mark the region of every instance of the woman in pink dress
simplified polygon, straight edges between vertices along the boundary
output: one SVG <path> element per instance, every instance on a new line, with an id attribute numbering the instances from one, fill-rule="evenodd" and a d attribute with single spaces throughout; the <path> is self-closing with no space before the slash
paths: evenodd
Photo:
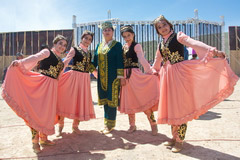
<path id="1" fill-rule="evenodd" d="M 67 43 L 67 39 L 61 35 L 57 35 L 53 41 L 53 47 L 51 50 L 47 49 L 43 49 L 38 53 L 30 56 L 21 60 L 17 60 L 13 61 L 9 68 L 7 73 L 6 78 L 2 86 L 2 96 L 8 104 L 16 113 L 19 117 L 23 118 L 26 123 L 31 129 L 32 135 L 33 150 L 36 154 L 40 152 L 39 137 L 40 135 L 40 145 L 54 145 L 54 143 L 48 140 L 46 135 L 50 135 L 55 133 L 54 128 L 56 117 L 57 94 L 58 84 L 58 77 L 64 66 L 63 62 L 61 61 L 60 54 L 66 50 Z M 40 61 L 39 73 L 30 71 Z"/>
<path id="2" fill-rule="evenodd" d="M 61 136 L 64 125 L 64 117 L 66 117 L 74 120 L 72 125 L 72 129 L 74 133 L 80 134 L 78 127 L 80 121 L 86 121 L 95 118 L 95 114 L 92 101 L 90 81 L 90 76 L 89 72 L 93 71 L 95 67 L 91 63 L 91 54 L 89 50 L 88 52 L 88 47 L 91 43 L 93 39 L 93 34 L 89 31 L 84 31 L 81 37 L 81 42 L 78 47 L 72 47 L 70 51 L 64 61 L 64 63 L 68 64 L 72 58 L 73 62 L 72 69 L 69 71 L 64 73 L 61 78 L 59 82 L 58 96 L 57 111 L 57 115 L 60 115 L 59 126 L 59 134 L 56 136 Z"/>
<path id="3" fill-rule="evenodd" d="M 129 25 L 121 27 L 121 34 L 124 39 L 127 43 L 123 46 L 124 74 L 125 80 L 125 84 L 121 88 L 121 94 L 119 111 L 122 113 L 128 114 L 130 127 L 128 131 L 130 134 L 136 130 L 135 119 L 135 113 L 140 112 L 144 112 L 146 115 L 150 123 L 153 135 L 156 135 L 158 131 L 156 121 L 154 117 L 153 111 L 156 111 L 158 102 L 159 94 L 159 90 L 156 86 L 158 83 L 158 77 L 151 74 L 151 70 L 150 66 L 144 57 L 144 54 L 141 45 L 135 42 L 134 38 L 135 34 L 131 26 Z M 145 73 L 150 73 L 150 74 L 144 74 L 139 68 L 139 62 L 143 66 Z"/>
<path id="4" fill-rule="evenodd" d="M 153 67 L 155 73 L 158 73 L 160 80 L 159 89 L 160 87 L 160 92 L 157 124 L 167 124 L 171 125 L 173 139 L 170 141 L 163 144 L 167 146 L 171 146 L 172 152 L 179 152 L 182 148 L 183 141 L 185 137 L 187 126 L 187 122 L 197 118 L 232 94 L 233 90 L 238 78 L 231 69 L 226 61 L 224 53 L 215 49 L 215 48 L 207 45 L 199 41 L 193 40 L 182 32 L 174 33 L 172 24 L 161 15 L 153 21 L 157 32 L 163 39 L 157 49 L 155 60 Z M 183 45 L 193 48 L 196 52 L 199 58 L 198 60 L 184 61 L 184 52 Z"/>

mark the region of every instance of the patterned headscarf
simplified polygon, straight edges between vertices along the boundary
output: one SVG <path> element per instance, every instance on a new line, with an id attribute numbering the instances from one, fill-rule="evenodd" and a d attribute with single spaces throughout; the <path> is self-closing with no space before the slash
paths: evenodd
<path id="1" fill-rule="evenodd" d="M 121 35 L 125 32 L 135 33 L 134 32 L 132 26 L 128 25 L 124 26 L 122 26 L 120 30 L 121 34 Z"/>

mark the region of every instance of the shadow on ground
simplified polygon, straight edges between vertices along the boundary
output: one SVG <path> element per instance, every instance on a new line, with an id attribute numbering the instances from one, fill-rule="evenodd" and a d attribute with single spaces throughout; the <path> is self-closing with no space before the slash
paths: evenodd
<path id="1" fill-rule="evenodd" d="M 165 141 L 170 139 L 164 135 L 159 133 L 155 136 L 152 136 L 150 131 L 144 130 L 138 130 L 131 134 L 127 134 L 126 131 L 118 130 L 113 131 L 112 134 L 106 135 L 102 134 L 97 131 L 90 130 L 88 131 L 82 131 L 82 134 L 80 135 L 68 133 L 63 133 L 62 138 L 54 140 L 57 144 L 54 146 L 50 146 L 43 148 L 42 153 L 38 154 L 38 160 L 57 160 L 74 159 L 89 160 L 87 159 L 96 160 L 104 159 L 107 157 L 101 152 L 105 151 L 109 151 L 113 150 L 120 149 L 126 150 L 126 145 L 128 146 L 127 150 L 134 150 L 137 145 L 146 144 L 150 144 L 155 145 L 161 147 L 160 145 Z M 184 142 L 184 148 L 179 154 L 198 159 L 219 159 L 234 160 L 239 158 L 234 156 L 217 151 L 199 146 L 194 146 L 188 142 Z M 168 152 L 168 149 L 165 150 Z"/>
<path id="2" fill-rule="evenodd" d="M 236 100 L 228 99 L 223 100 L 226 101 L 233 101 L 240 102 L 240 100 Z"/>
<path id="3" fill-rule="evenodd" d="M 227 154 L 217 151 L 211 149 L 205 148 L 201 146 L 195 146 L 189 143 L 184 143 L 184 149 L 178 154 L 182 154 L 187 156 L 190 157 L 197 159 L 204 160 L 208 159 L 211 160 L 239 160 L 240 158 L 238 157 Z"/>
<path id="4" fill-rule="evenodd" d="M 60 160 L 67 156 L 68 159 L 78 159 L 80 156 L 83 159 L 90 159 L 95 160 L 100 159 L 104 159 L 105 155 L 101 153 L 96 152 L 106 151 L 117 150 L 115 149 L 131 150 L 135 149 L 136 145 L 141 144 L 146 144 L 159 145 L 168 139 L 165 135 L 159 134 L 152 136 L 151 131 L 143 130 L 139 130 L 129 135 L 126 131 L 118 130 L 113 130 L 112 134 L 104 135 L 97 131 L 93 130 L 88 131 L 82 131 L 82 135 L 78 135 L 73 133 L 63 133 L 62 137 L 53 141 L 57 144 L 54 146 L 47 146 L 43 148 L 41 153 L 38 154 L 38 159 L 56 159 Z"/>
<path id="5" fill-rule="evenodd" d="M 212 120 L 216 119 L 221 118 L 221 113 L 214 112 L 210 111 L 207 112 L 203 115 L 200 116 L 199 119 L 196 120 Z"/>

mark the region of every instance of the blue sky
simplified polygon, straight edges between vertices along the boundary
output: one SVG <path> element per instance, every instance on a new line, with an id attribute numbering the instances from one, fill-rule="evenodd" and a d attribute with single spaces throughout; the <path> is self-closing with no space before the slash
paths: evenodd
<path id="1" fill-rule="evenodd" d="M 199 19 L 204 20 L 217 22 L 221 22 L 220 16 L 225 16 L 225 30 L 228 31 L 228 26 L 240 26 L 240 0 L 110 0 L 112 1 L 106 0 L 1 0 L 0 11 L 0 32 L 10 32 L 23 31 L 40 30 L 63 29 L 72 29 L 72 15 L 77 15 L 77 23 L 93 22 L 107 19 L 107 14 L 108 10 L 111 10 L 111 17 L 126 21 L 152 20 L 162 14 L 169 20 L 186 20 L 194 17 L 194 9 L 198 9 L 198 13 Z"/>

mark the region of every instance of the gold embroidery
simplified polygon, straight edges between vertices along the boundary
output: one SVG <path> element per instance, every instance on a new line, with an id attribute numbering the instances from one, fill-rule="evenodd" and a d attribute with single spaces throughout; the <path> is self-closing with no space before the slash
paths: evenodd
<path id="1" fill-rule="evenodd" d="M 151 112 L 150 118 L 152 122 L 156 122 L 155 117 L 153 112 Z"/>
<path id="2" fill-rule="evenodd" d="M 168 56 L 170 56 L 170 60 L 171 64 L 175 64 L 176 63 L 184 60 L 184 58 L 180 55 L 178 51 L 174 52 L 173 51 L 171 55 Z"/>
<path id="3" fill-rule="evenodd" d="M 110 50 L 117 42 L 118 41 L 113 41 L 110 47 L 108 47 L 104 49 L 103 48 L 103 43 L 100 44 L 98 50 L 98 54 L 99 70 L 101 86 L 104 91 L 107 91 L 108 77 L 108 54 L 107 54 Z"/>
<path id="4" fill-rule="evenodd" d="M 168 47 L 169 45 L 169 44 L 175 35 L 176 34 L 172 34 L 168 39 L 164 45 L 164 43 L 162 40 L 161 45 L 161 50 L 163 57 L 162 56 L 164 64 L 169 60 L 171 64 L 175 64 L 176 63 L 184 60 L 184 57 L 181 56 L 178 51 L 174 52 L 171 53 Z"/>
<path id="5" fill-rule="evenodd" d="M 110 129 L 114 128 L 116 124 L 116 120 L 111 120 L 104 118 L 104 125 L 109 129 Z"/>
<path id="6" fill-rule="evenodd" d="M 38 133 L 35 129 L 31 128 L 32 135 L 32 139 L 33 141 Z"/>
<path id="7" fill-rule="evenodd" d="M 121 80 L 117 78 L 113 81 L 112 86 L 112 102 L 109 103 L 109 106 L 118 106 L 119 94 L 120 81 Z"/>
<path id="8" fill-rule="evenodd" d="M 95 70 L 96 70 L 95 66 L 91 63 L 89 65 L 89 70 L 91 73 Z"/>
<path id="9" fill-rule="evenodd" d="M 78 47 L 77 46 L 77 50 L 83 55 L 83 60 L 81 61 L 76 62 L 76 64 L 72 66 L 72 69 L 75 70 L 83 72 L 89 72 L 90 70 L 90 62 L 91 64 L 90 54 L 92 53 L 88 52 L 89 53 L 84 52 L 82 48 Z"/>
<path id="10" fill-rule="evenodd" d="M 115 107 L 117 107 L 119 104 L 118 105 L 119 95 L 120 79 L 116 78 L 113 82 L 112 87 L 112 100 L 108 100 L 107 98 L 103 99 L 100 99 L 99 97 L 99 105 L 103 105 L 108 104 L 108 106 Z"/>
<path id="11" fill-rule="evenodd" d="M 124 76 L 124 69 L 117 69 L 117 75 L 120 76 Z"/>
<path id="12" fill-rule="evenodd" d="M 178 135 L 181 140 L 184 140 L 186 133 L 187 128 L 187 124 L 181 124 L 183 125 L 179 126 L 178 131 Z"/>
<path id="13" fill-rule="evenodd" d="M 176 63 L 184 60 L 184 58 L 180 55 L 178 51 L 174 52 L 171 53 L 169 49 L 170 48 L 165 48 L 162 44 L 161 49 L 163 57 L 164 64 L 167 60 L 169 60 L 171 64 L 175 64 Z"/>
<path id="14" fill-rule="evenodd" d="M 60 58 L 54 54 L 58 61 L 58 64 L 55 66 L 50 65 L 49 69 L 47 70 L 45 70 L 41 69 L 40 72 L 41 73 L 45 75 L 51 76 L 52 77 L 56 79 L 57 79 L 60 73 L 63 69 L 64 68 L 64 64 Z"/>
<path id="15" fill-rule="evenodd" d="M 84 71 L 84 66 L 82 62 L 76 62 L 76 65 L 73 65 L 72 69 L 75 70 Z"/>
<path id="16" fill-rule="evenodd" d="M 123 47 L 123 58 L 124 68 L 131 67 L 138 67 L 138 63 L 134 62 L 132 62 L 132 58 L 127 58 L 126 54 L 129 50 L 129 48 Z"/>

